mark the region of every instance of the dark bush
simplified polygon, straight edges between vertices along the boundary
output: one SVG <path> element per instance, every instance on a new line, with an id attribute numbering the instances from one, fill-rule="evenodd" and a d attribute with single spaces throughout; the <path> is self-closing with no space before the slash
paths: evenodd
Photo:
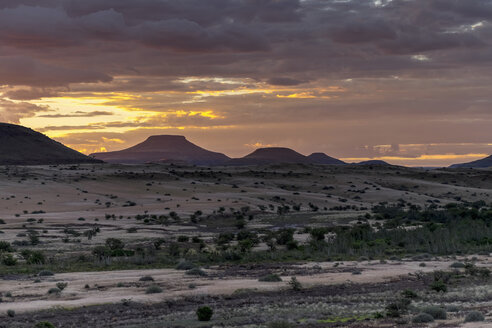
<path id="1" fill-rule="evenodd" d="M 258 279 L 261 282 L 281 282 L 282 280 L 280 276 L 276 274 L 268 274 L 263 276 Z"/>
<path id="2" fill-rule="evenodd" d="M 203 307 L 198 308 L 196 312 L 197 316 L 199 321 L 210 321 L 213 315 L 213 311 L 210 307 L 206 306 L 201 306 Z"/>
<path id="3" fill-rule="evenodd" d="M 427 313 L 419 313 L 419 314 L 413 317 L 412 320 L 413 323 L 427 323 L 434 322 L 434 317 Z"/>
<path id="4" fill-rule="evenodd" d="M 481 312 L 477 311 L 472 311 L 468 313 L 465 318 L 465 322 L 475 322 L 484 321 L 485 319 L 484 315 Z"/>
<path id="5" fill-rule="evenodd" d="M 446 310 L 440 307 L 434 306 L 430 306 L 422 309 L 422 312 L 430 315 L 435 319 L 440 320 L 444 320 L 448 317 L 447 316 Z"/>

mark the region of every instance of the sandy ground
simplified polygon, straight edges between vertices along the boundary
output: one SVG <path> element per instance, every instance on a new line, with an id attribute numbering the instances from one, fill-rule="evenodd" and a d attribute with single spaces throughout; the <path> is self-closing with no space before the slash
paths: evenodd
<path id="1" fill-rule="evenodd" d="M 216 275 L 219 271 L 213 269 L 207 270 L 211 277 L 198 278 L 187 275 L 182 271 L 167 269 L 157 270 L 137 270 L 98 272 L 84 272 L 59 274 L 49 277 L 40 277 L 41 282 L 34 282 L 34 278 L 18 280 L 0 280 L 0 292 L 4 295 L 8 292 L 12 293 L 12 298 L 4 298 L 4 302 L 0 304 L 0 312 L 4 312 L 10 309 L 14 309 L 18 312 L 32 311 L 57 307 L 67 308 L 108 303 L 117 303 L 124 299 L 131 299 L 138 302 L 159 302 L 164 300 L 193 295 L 225 295 L 241 289 L 253 288 L 259 291 L 286 288 L 290 276 L 283 276 L 284 282 L 278 283 L 259 282 L 257 278 L 228 276 L 223 278 Z M 296 275 L 297 279 L 306 287 L 321 285 L 349 283 L 379 283 L 417 272 L 429 272 L 448 269 L 452 261 L 427 261 L 425 267 L 421 267 L 419 262 L 395 262 L 384 264 L 377 262 L 345 262 L 335 268 L 333 262 L 315 263 L 293 266 L 292 269 L 298 269 L 321 268 L 321 273 L 312 273 L 311 269 L 309 275 Z M 47 295 L 48 290 L 55 286 L 57 282 L 66 282 L 69 286 L 59 295 Z M 160 294 L 145 294 L 145 289 L 151 285 L 159 285 L 164 291 Z M 155 282 L 139 282 L 140 277 L 148 275 L 153 276 Z M 492 263 L 487 261 L 480 265 L 492 268 Z M 357 275 L 351 273 L 356 268 L 363 272 Z M 190 289 L 189 284 L 194 284 L 196 288 Z M 90 285 L 89 289 L 85 288 L 86 284 Z"/>

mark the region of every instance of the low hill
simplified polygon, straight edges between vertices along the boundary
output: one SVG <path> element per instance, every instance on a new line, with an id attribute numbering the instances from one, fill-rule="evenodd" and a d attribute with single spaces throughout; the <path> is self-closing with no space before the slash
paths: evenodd
<path id="1" fill-rule="evenodd" d="M 485 168 L 492 167 L 492 154 L 491 156 L 478 160 L 466 163 L 456 164 L 449 166 L 452 168 Z"/>
<path id="2" fill-rule="evenodd" d="M 307 157 L 289 148 L 277 147 L 271 147 L 269 148 L 261 148 L 257 149 L 253 152 L 241 158 L 232 159 L 228 164 L 233 165 L 263 165 L 267 164 L 288 163 L 309 163 Z"/>
<path id="3" fill-rule="evenodd" d="M 311 155 L 307 156 L 308 159 L 311 163 L 318 164 L 337 165 L 346 164 L 346 163 L 338 159 L 329 156 L 324 153 L 312 153 Z"/>
<path id="4" fill-rule="evenodd" d="M 279 147 L 271 147 L 267 148 L 260 148 L 249 154 L 241 158 L 232 159 L 228 164 L 231 165 L 263 165 L 268 164 L 291 163 L 320 164 L 345 164 L 343 161 L 330 157 L 323 153 L 314 153 L 308 156 L 305 156 L 289 148 Z"/>
<path id="5" fill-rule="evenodd" d="M 390 166 L 392 165 L 384 161 L 380 160 L 367 160 L 369 161 L 364 161 L 354 164 L 361 165 L 381 165 Z"/>
<path id="6" fill-rule="evenodd" d="M 0 165 L 43 165 L 66 164 L 89 163 L 97 163 L 101 161 L 89 157 L 63 145 L 38 132 L 22 126 L 4 123 L 0 123 Z"/>
<path id="7" fill-rule="evenodd" d="M 97 153 L 89 155 L 95 158 L 111 163 L 133 164 L 146 163 L 183 163 L 195 165 L 220 165 L 225 163 L 230 159 L 225 155 L 220 153 L 209 151 L 190 142 L 183 136 L 172 135 L 160 135 L 156 136 L 152 136 L 143 142 L 132 147 L 120 151 Z"/>

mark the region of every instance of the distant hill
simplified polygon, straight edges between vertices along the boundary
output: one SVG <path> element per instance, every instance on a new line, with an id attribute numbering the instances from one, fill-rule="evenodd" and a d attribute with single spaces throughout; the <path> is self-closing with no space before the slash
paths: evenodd
<path id="1" fill-rule="evenodd" d="M 384 161 L 380 160 L 367 160 L 369 161 L 364 161 L 357 163 L 354 164 L 359 165 L 381 165 L 390 166 L 392 165 Z"/>
<path id="2" fill-rule="evenodd" d="M 261 148 L 257 149 L 251 153 L 241 158 L 236 158 L 229 161 L 228 164 L 233 165 L 262 165 L 266 164 L 287 163 L 309 163 L 307 157 L 293 150 L 288 148 L 278 147 L 271 147 L 269 148 Z"/>
<path id="3" fill-rule="evenodd" d="M 345 164 L 345 163 L 337 159 L 330 157 L 323 153 L 314 153 L 309 156 L 305 156 L 289 148 L 279 147 L 271 147 L 267 148 L 260 148 L 249 154 L 241 158 L 233 159 L 227 163 L 230 165 L 263 165 L 268 164 L 291 163 L 318 164 Z"/>
<path id="4" fill-rule="evenodd" d="M 226 163 L 230 158 L 223 154 L 206 150 L 188 141 L 184 136 L 172 135 L 160 135 L 156 136 L 152 136 L 143 142 L 132 147 L 119 151 L 99 153 L 94 153 L 89 156 L 111 163 L 124 163 L 129 164 L 148 163 L 152 162 L 157 163 L 183 163 L 195 165 L 220 165 Z"/>
<path id="5" fill-rule="evenodd" d="M 64 164 L 89 163 L 96 163 L 100 162 L 61 144 L 38 132 L 22 126 L 4 123 L 0 123 L 0 165 L 41 165 Z"/>
<path id="6" fill-rule="evenodd" d="M 346 164 L 346 163 L 338 159 L 329 156 L 324 153 L 318 153 L 313 153 L 307 157 L 310 162 L 316 164 L 339 165 Z"/>
<path id="7" fill-rule="evenodd" d="M 455 164 L 450 166 L 452 168 L 485 168 L 492 167 L 492 154 L 491 156 L 478 160 L 466 163 L 459 164 Z"/>

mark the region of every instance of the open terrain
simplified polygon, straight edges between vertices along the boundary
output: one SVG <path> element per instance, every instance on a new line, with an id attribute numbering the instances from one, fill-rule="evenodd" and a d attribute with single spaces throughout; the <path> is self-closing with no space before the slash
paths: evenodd
<path id="1" fill-rule="evenodd" d="M 5 166 L 0 168 L 0 277 L 0 313 L 4 327 L 32 327 L 39 321 L 49 321 L 57 327 L 80 327 L 83 321 L 95 327 L 327 327 L 336 326 L 375 327 L 401 325 L 416 326 L 412 319 L 431 305 L 447 310 L 447 317 L 428 324 L 445 327 L 486 327 L 490 319 L 492 292 L 488 278 L 490 274 L 492 179 L 492 170 L 450 169 L 419 169 L 380 165 L 325 165 L 295 164 L 230 167 L 204 167 L 169 165 L 82 164 L 47 166 Z M 195 310 L 204 304 L 214 309 L 213 321 L 203 322 L 196 320 Z M 485 322 L 464 324 L 465 316 L 476 309 L 485 315 Z"/>

